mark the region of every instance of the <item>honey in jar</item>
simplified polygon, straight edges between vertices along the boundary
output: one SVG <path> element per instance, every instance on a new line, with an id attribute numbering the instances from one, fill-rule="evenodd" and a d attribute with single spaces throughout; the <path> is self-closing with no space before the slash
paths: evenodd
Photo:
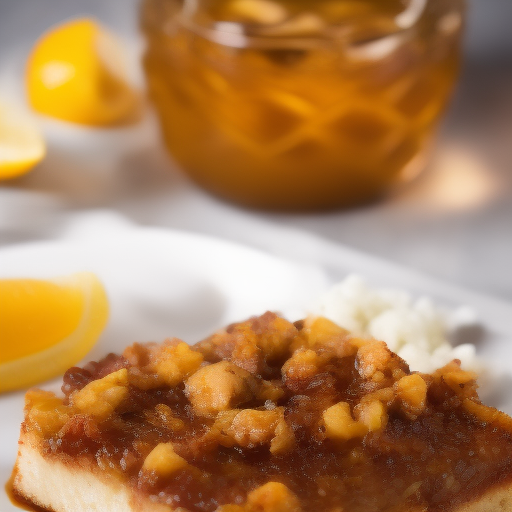
<path id="1" fill-rule="evenodd" d="M 294 210 L 329 208 L 354 205 L 380 196 L 398 182 L 409 180 L 424 167 L 428 146 L 453 87 L 459 69 L 460 37 L 463 22 L 464 0 L 145 0 L 142 6 L 142 25 L 148 42 L 144 62 L 150 94 L 158 111 L 166 145 L 182 169 L 198 183 L 219 196 L 251 207 Z"/>

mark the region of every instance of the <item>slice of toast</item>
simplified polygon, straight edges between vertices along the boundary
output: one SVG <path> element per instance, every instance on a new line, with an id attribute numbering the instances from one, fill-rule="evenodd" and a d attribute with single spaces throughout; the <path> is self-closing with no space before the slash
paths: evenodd
<path id="1" fill-rule="evenodd" d="M 474 375 L 453 362 L 431 375 L 410 372 L 405 362 L 379 341 L 358 339 L 325 319 L 314 318 L 292 324 L 272 313 L 233 325 L 192 347 L 174 339 L 161 344 L 132 345 L 120 356 L 110 355 L 101 362 L 69 370 L 64 379 L 64 398 L 33 389 L 27 395 L 13 490 L 25 500 L 53 512 L 93 511 L 98 512 L 316 512 L 512 512 L 512 418 L 479 402 Z"/>

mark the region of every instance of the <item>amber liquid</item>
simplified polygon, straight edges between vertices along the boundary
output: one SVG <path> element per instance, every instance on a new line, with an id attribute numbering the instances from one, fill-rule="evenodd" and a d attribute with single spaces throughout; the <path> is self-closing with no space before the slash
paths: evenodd
<path id="1" fill-rule="evenodd" d="M 410 179 L 424 166 L 426 148 L 452 89 L 459 68 L 459 41 L 462 5 L 461 0 L 430 0 L 420 23 L 405 32 L 381 34 L 399 2 L 329 2 L 330 6 L 347 7 L 343 15 L 353 23 L 348 40 L 324 39 L 317 46 L 306 38 L 304 48 L 234 47 L 216 42 L 172 20 L 180 6 L 172 0 L 149 0 L 144 4 L 143 17 L 148 46 L 144 61 L 150 93 L 159 113 L 165 141 L 173 157 L 192 178 L 209 190 L 228 199 L 254 207 L 303 210 L 354 205 L 377 197 L 399 181 Z M 350 5 L 366 5 L 366 11 L 350 18 Z M 308 2 L 290 2 L 297 9 Z M 335 17 L 334 11 L 322 18 Z M 173 28 L 163 30 L 166 22 Z"/>

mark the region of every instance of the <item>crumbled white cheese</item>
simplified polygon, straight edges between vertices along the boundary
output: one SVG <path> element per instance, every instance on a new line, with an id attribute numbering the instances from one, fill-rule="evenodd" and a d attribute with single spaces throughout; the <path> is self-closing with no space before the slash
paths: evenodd
<path id="1" fill-rule="evenodd" d="M 448 310 L 438 307 L 429 298 L 423 297 L 414 300 L 410 294 L 402 290 L 370 288 L 359 276 L 351 275 L 328 291 L 312 313 L 327 317 L 358 336 L 374 338 L 385 341 L 390 349 L 406 360 L 412 371 L 431 372 L 454 359 L 459 359 L 463 368 L 470 370 L 481 371 L 483 367 L 476 355 L 475 346 L 469 343 L 453 346 L 449 340 L 454 331 L 461 326 L 475 323 L 475 315 L 467 306 L 454 310 Z"/>

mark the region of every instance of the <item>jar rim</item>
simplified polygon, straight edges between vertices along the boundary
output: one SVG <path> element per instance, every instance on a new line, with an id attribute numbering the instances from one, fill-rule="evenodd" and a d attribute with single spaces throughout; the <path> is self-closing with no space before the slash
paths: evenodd
<path id="1" fill-rule="evenodd" d="M 303 35 L 276 35 L 261 33 L 245 33 L 243 23 L 224 21 L 218 21 L 213 28 L 194 21 L 194 14 L 197 8 L 197 0 L 185 0 L 181 12 L 177 15 L 176 20 L 179 25 L 203 38 L 224 46 L 239 48 L 280 49 L 307 49 L 329 45 L 333 43 L 347 43 L 351 40 L 347 36 L 350 28 L 349 23 L 328 26 L 329 30 L 322 33 Z M 393 18 L 394 25 L 392 30 L 386 32 L 381 35 L 365 40 L 355 42 L 359 44 L 372 43 L 398 36 L 412 29 L 418 24 L 424 13 L 429 0 L 411 0 L 408 6 Z"/>

